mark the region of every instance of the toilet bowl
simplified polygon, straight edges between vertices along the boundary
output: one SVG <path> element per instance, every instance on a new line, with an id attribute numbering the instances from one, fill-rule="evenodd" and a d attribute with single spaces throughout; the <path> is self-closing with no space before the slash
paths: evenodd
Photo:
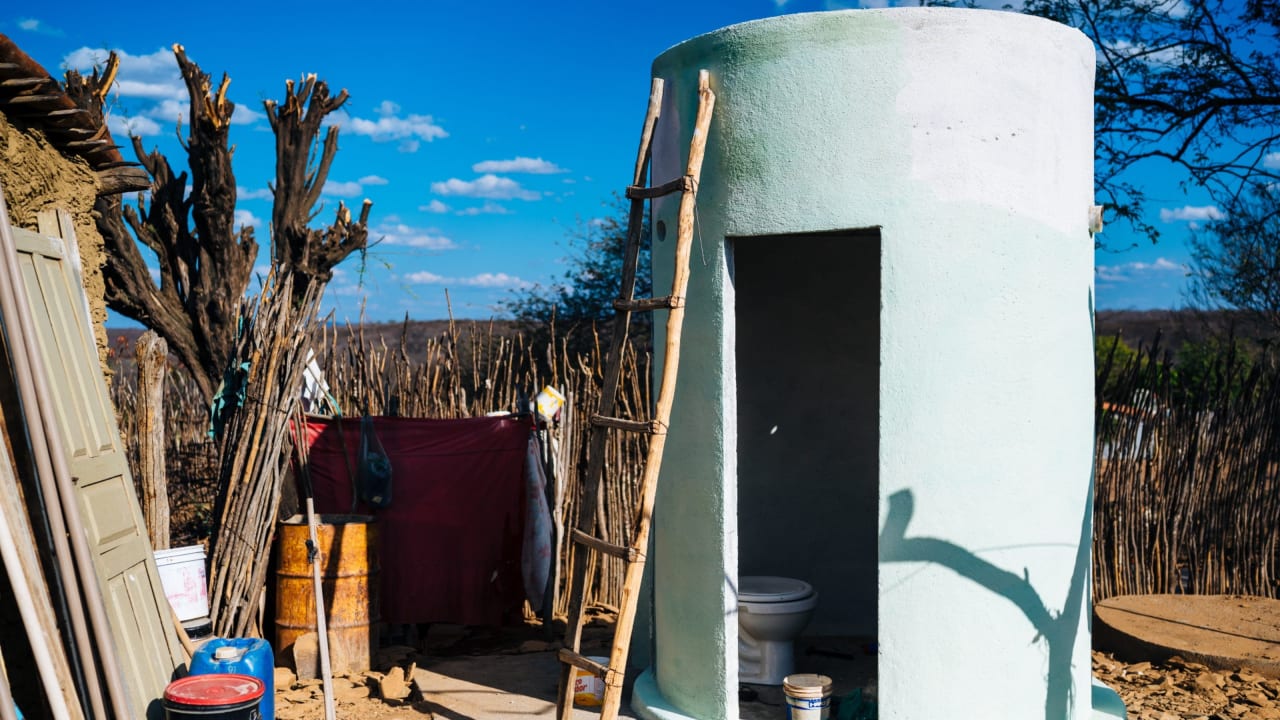
<path id="1" fill-rule="evenodd" d="M 808 583 L 795 579 L 771 576 L 744 576 L 739 578 L 738 606 L 739 628 L 739 682 L 768 685 L 781 685 L 784 678 L 794 671 L 793 642 L 807 624 L 818 599 L 818 594 Z"/>

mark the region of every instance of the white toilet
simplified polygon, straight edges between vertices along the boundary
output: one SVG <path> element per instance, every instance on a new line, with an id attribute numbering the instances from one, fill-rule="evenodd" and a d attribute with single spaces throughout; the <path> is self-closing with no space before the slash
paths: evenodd
<path id="1" fill-rule="evenodd" d="M 818 599 L 818 593 L 808 583 L 795 579 L 771 576 L 741 576 L 739 580 L 738 605 L 739 629 L 739 682 L 767 685 L 781 685 L 785 676 L 792 674 L 794 667 L 793 642 L 807 624 Z"/>

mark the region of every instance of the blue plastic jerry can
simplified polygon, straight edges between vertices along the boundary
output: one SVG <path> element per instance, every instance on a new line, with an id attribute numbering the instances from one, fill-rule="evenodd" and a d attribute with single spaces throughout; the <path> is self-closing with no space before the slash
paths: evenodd
<path id="1" fill-rule="evenodd" d="M 250 675 L 259 679 L 265 684 L 266 691 L 259 707 L 262 720 L 274 720 L 274 659 L 270 644 L 265 639 L 243 638 L 220 638 L 214 637 L 199 646 L 193 655 L 190 665 L 190 675 L 229 673 Z"/>

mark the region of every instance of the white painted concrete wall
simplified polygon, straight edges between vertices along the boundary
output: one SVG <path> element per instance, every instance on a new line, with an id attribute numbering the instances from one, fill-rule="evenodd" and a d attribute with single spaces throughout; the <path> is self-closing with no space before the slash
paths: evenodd
<path id="1" fill-rule="evenodd" d="M 699 198 L 699 240 L 695 242 L 680 381 L 655 518 L 652 670 L 638 681 L 632 705 L 649 717 L 735 718 L 737 713 L 735 590 L 739 565 L 735 294 L 724 238 L 882 227 L 879 421 L 879 692 L 882 718 L 1088 718 L 1090 657 L 1086 615 L 1092 440 L 1092 244 L 1087 225 L 1092 196 L 1092 46 L 1081 33 L 1043 20 L 1001 12 L 915 8 L 792 15 L 730 27 L 676 46 L 654 61 L 654 74 L 667 80 L 667 99 L 655 144 L 654 177 L 658 183 L 682 174 L 696 103 L 696 71 L 710 69 L 718 98 Z M 655 288 L 670 284 L 677 197 L 656 203 L 652 219 L 669 227 L 668 240 L 655 243 Z"/>

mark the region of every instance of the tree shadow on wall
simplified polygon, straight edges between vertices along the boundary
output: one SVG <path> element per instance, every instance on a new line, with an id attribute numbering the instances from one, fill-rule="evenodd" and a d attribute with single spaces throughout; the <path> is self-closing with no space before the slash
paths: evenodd
<path id="1" fill-rule="evenodd" d="M 1088 584 L 1093 496 L 1091 484 L 1081 524 L 1081 532 L 1071 580 L 1061 614 L 1049 610 L 1031 583 L 1028 572 L 1018 575 L 1000 568 L 958 545 L 944 540 L 924 537 L 906 537 L 907 527 L 914 512 L 914 496 L 908 489 L 890 495 L 888 513 L 879 537 L 879 562 L 926 562 L 941 565 L 1010 601 L 1021 610 L 1037 632 L 1035 640 L 1044 640 L 1049 649 L 1045 720 L 1058 720 L 1067 716 L 1075 701 L 1072 679 L 1072 654 L 1079 628 L 1084 596 Z"/>

